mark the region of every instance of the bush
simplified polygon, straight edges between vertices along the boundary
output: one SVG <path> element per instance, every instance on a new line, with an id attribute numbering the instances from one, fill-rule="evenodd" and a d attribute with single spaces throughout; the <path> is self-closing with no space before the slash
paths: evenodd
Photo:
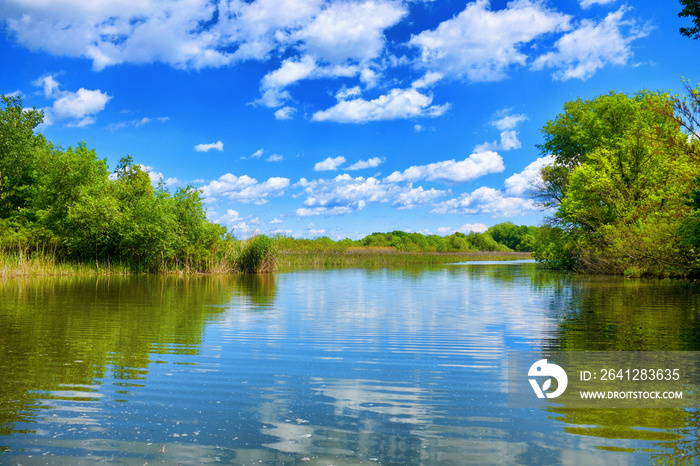
<path id="1" fill-rule="evenodd" d="M 238 260 L 238 270 L 249 273 L 265 273 L 274 271 L 275 265 L 275 258 L 274 253 L 275 245 L 273 240 L 264 235 L 260 235 L 251 239 L 244 244 Z"/>

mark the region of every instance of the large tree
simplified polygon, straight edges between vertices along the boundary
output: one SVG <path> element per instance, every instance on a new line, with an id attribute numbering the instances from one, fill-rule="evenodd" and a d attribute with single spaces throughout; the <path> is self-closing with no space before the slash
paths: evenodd
<path id="1" fill-rule="evenodd" d="M 28 191 L 34 182 L 36 163 L 40 152 L 47 149 L 48 145 L 43 136 L 34 134 L 34 129 L 43 122 L 43 113 L 34 109 L 27 109 L 23 108 L 21 97 L 1 95 L 1 99 L 5 108 L 0 111 L 0 219 L 6 219 L 21 216 L 26 206 L 29 195 Z"/>
<path id="2" fill-rule="evenodd" d="M 631 96 L 613 93 L 585 101 L 580 99 L 565 104 L 563 113 L 543 127 L 545 142 L 539 148 L 545 154 L 552 154 L 555 162 L 542 170 L 542 181 L 537 194 L 542 206 L 557 209 L 548 220 L 550 234 L 543 238 L 535 253 L 540 260 L 587 271 L 610 273 L 682 274 L 686 254 L 678 233 L 680 223 L 689 210 L 684 200 L 699 172 L 697 155 L 678 119 L 672 117 L 674 100 L 669 95 L 644 91 Z"/>

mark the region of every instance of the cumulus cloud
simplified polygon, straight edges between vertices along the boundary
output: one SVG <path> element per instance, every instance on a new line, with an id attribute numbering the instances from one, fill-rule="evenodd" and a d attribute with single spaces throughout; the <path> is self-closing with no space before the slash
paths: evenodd
<path id="1" fill-rule="evenodd" d="M 498 153 L 490 151 L 473 153 L 463 161 L 449 160 L 418 166 L 412 166 L 402 172 L 395 171 L 384 180 L 388 182 L 395 183 L 406 181 L 413 182 L 420 180 L 436 181 L 446 183 L 464 183 L 488 174 L 501 172 L 505 169 L 502 158 Z"/>
<path id="2" fill-rule="evenodd" d="M 308 207 L 322 207 L 326 208 L 343 207 L 352 207 L 356 210 L 363 207 L 366 202 L 388 202 L 399 190 L 398 186 L 383 183 L 374 177 L 367 178 L 361 177 L 352 178 L 349 174 L 341 174 L 332 179 L 321 179 L 309 181 L 303 178 L 293 186 L 301 189 L 306 196 L 304 205 Z"/>
<path id="3" fill-rule="evenodd" d="M 276 154 L 271 154 L 266 160 L 266 161 L 271 162 L 278 162 L 283 160 L 283 156 Z"/>
<path id="4" fill-rule="evenodd" d="M 226 199 L 243 203 L 251 203 L 257 205 L 261 205 L 267 203 L 269 198 L 282 195 L 291 182 L 288 178 L 278 177 L 272 177 L 262 183 L 247 175 L 243 175 L 239 177 L 230 173 L 228 173 L 200 188 L 205 199 L 211 203 L 219 199 Z"/>
<path id="5" fill-rule="evenodd" d="M 623 20 L 623 16 L 628 11 L 628 7 L 622 7 L 618 11 L 610 13 L 599 24 L 589 20 L 583 20 L 577 29 L 561 37 L 555 44 L 555 51 L 540 56 L 533 64 L 533 69 L 553 68 L 557 69 L 552 75 L 555 80 L 565 81 L 571 79 L 587 80 L 599 69 L 608 64 L 625 65 L 633 55 L 629 44 L 633 41 L 649 34 L 649 26 L 639 27 L 634 20 Z"/>
<path id="6" fill-rule="evenodd" d="M 203 144 L 199 144 L 194 147 L 194 149 L 198 152 L 207 152 L 211 150 L 214 150 L 223 151 L 223 142 L 219 140 L 220 141 L 214 142 L 216 143 Z"/>
<path id="7" fill-rule="evenodd" d="M 508 108 L 504 111 L 499 112 L 499 117 L 490 124 L 501 130 L 500 137 L 500 141 L 494 141 L 481 144 L 476 146 L 474 151 L 477 152 L 503 150 L 505 151 L 521 148 L 521 143 L 517 137 L 518 133 L 515 129 L 520 122 L 527 120 L 527 116 L 523 114 L 517 114 L 513 115 L 508 113 Z"/>
<path id="8" fill-rule="evenodd" d="M 407 190 L 398 193 L 395 198 L 394 202 L 392 203 L 392 207 L 396 207 L 399 209 L 410 209 L 427 204 L 427 203 L 432 201 L 447 194 L 447 191 L 434 189 L 425 190 L 420 186 L 416 188 L 409 186 Z"/>
<path id="9" fill-rule="evenodd" d="M 348 174 L 343 174 L 330 179 L 307 180 L 303 178 L 292 187 L 300 190 L 305 197 L 303 208 L 297 209 L 296 214 L 300 216 L 312 216 L 319 215 L 330 216 L 347 214 L 364 209 L 369 203 L 389 203 L 393 207 L 399 209 L 409 209 L 427 204 L 438 198 L 447 195 L 449 191 L 434 189 L 425 189 L 421 186 L 415 187 L 411 184 L 401 186 L 372 177 L 353 177 Z"/>
<path id="10" fill-rule="evenodd" d="M 465 193 L 458 197 L 435 204 L 431 212 L 435 213 L 450 214 L 486 214 L 495 217 L 513 217 L 539 210 L 532 200 L 519 197 L 504 195 L 504 192 L 488 187 L 481 187 L 470 193 Z"/>
<path id="11" fill-rule="evenodd" d="M 504 185 L 506 194 L 517 196 L 521 196 L 531 191 L 533 187 L 540 181 L 541 181 L 540 174 L 542 168 L 553 163 L 555 158 L 551 155 L 546 155 L 548 156 L 540 157 L 528 165 L 522 172 L 514 174 L 505 180 Z"/>
<path id="12" fill-rule="evenodd" d="M 277 110 L 274 114 L 276 119 L 281 120 L 288 120 L 293 118 L 294 113 L 296 113 L 296 109 L 292 107 L 288 106 L 287 106 Z"/>
<path id="13" fill-rule="evenodd" d="M 427 69 L 445 76 L 468 79 L 472 81 L 493 81 L 505 78 L 510 67 L 515 66 L 524 66 L 529 58 L 520 48 L 545 34 L 570 29 L 570 16 L 545 8 L 543 2 L 520 0 L 510 2 L 507 7 L 498 11 L 490 11 L 488 0 L 479 0 L 468 4 L 460 14 L 441 23 L 436 29 L 422 32 L 411 38 L 410 45 L 418 48 L 421 54 L 421 64 Z"/>
<path id="14" fill-rule="evenodd" d="M 44 125 L 50 125 L 59 120 L 65 120 L 67 126 L 82 127 L 95 123 L 95 115 L 103 110 L 108 102 L 112 97 L 98 89 L 92 90 L 81 88 L 75 92 L 60 90 L 60 85 L 53 75 L 46 75 L 34 81 L 34 85 L 43 88 L 44 97 L 54 100 L 52 106 L 43 109 L 45 114 Z"/>
<path id="15" fill-rule="evenodd" d="M 309 24 L 293 36 L 301 41 L 303 50 L 312 55 L 332 63 L 344 63 L 349 60 L 355 62 L 361 63 L 379 56 L 385 45 L 384 30 L 398 23 L 408 12 L 405 6 L 396 1 L 376 0 L 375 1 L 343 2 L 334 2 L 327 5 Z"/>
<path id="16" fill-rule="evenodd" d="M 367 160 L 361 160 L 351 165 L 345 169 L 351 171 L 369 168 L 373 168 L 378 166 L 384 161 L 378 157 L 374 157 Z"/>
<path id="17" fill-rule="evenodd" d="M 259 81 L 260 96 L 254 103 L 275 109 L 274 117 L 281 120 L 294 118 L 299 98 L 292 95 L 296 84 L 310 80 L 342 80 L 335 106 L 310 112 L 314 120 L 353 123 L 393 119 L 440 116 L 449 109 L 449 104 L 433 105 L 429 90 L 446 80 L 492 81 L 506 78 L 511 68 L 532 65 L 532 69 L 555 68 L 555 79 L 585 78 L 607 63 L 627 63 L 630 41 L 646 33 L 620 18 L 612 17 L 599 25 L 583 20 L 576 31 L 561 35 L 572 30 L 572 17 L 550 8 L 541 0 L 511 0 L 506 6 L 492 12 L 489 0 L 469 1 L 463 11 L 430 30 L 419 31 L 404 43 L 387 40 L 386 31 L 412 18 L 411 9 L 419 8 L 415 0 L 229 0 L 217 2 L 206 0 L 162 0 L 82 2 L 72 0 L 0 2 L 0 17 L 13 40 L 23 46 L 60 56 L 81 57 L 91 61 L 94 71 L 125 63 L 162 63 L 180 69 L 234 66 L 251 59 L 274 67 Z M 45 76 L 40 85 L 47 98 L 59 91 L 55 76 Z M 545 46 L 544 37 L 560 37 L 555 49 L 534 60 Z M 95 118 L 87 110 L 85 116 L 71 120 L 70 125 L 89 125 Z M 583 8 L 615 0 L 579 0 Z M 389 89 L 382 95 L 376 94 L 361 98 L 370 89 Z M 407 68 L 414 63 L 413 73 L 391 73 L 392 69 Z M 83 93 L 84 106 L 100 96 Z M 64 103 L 63 112 L 76 107 Z M 608 38 L 612 42 L 599 45 Z M 613 35 L 617 26 L 619 37 Z"/>
<path id="18" fill-rule="evenodd" d="M 423 94 L 413 87 L 409 89 L 392 89 L 389 93 L 368 101 L 362 98 L 358 98 L 350 100 L 342 100 L 332 107 L 313 114 L 312 121 L 331 121 L 345 123 L 362 123 L 373 121 L 410 118 L 415 117 L 437 117 L 443 115 L 449 108 L 450 104 L 432 105 L 433 96 Z"/>
<path id="19" fill-rule="evenodd" d="M 322 161 L 315 164 L 313 170 L 316 171 L 333 171 L 338 169 L 340 165 L 342 165 L 347 160 L 343 156 L 333 157 L 329 157 Z"/>
<path id="20" fill-rule="evenodd" d="M 514 129 L 520 123 L 528 119 L 526 115 L 522 114 L 510 114 L 506 112 L 501 116 L 492 122 L 493 126 L 502 131 Z"/>

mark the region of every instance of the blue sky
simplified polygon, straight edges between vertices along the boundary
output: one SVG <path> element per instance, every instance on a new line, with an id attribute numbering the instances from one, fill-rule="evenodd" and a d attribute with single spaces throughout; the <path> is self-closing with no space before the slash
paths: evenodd
<path id="1" fill-rule="evenodd" d="M 376 231 L 402 230 L 441 234 L 479 230 L 503 221 L 537 226 L 545 214 L 530 200 L 529 191 L 538 171 L 549 159 L 534 146 L 542 142 L 541 127 L 560 113 L 566 100 L 591 98 L 612 91 L 632 93 L 645 89 L 682 93 L 682 77 L 700 83 L 700 42 L 679 35 L 678 28 L 691 23 L 676 16 L 682 7 L 673 1 L 570 0 L 566 1 L 338 0 L 125 0 L 103 1 L 53 0 L 4 0 L 0 5 L 1 93 L 21 95 L 26 106 L 45 110 L 45 122 L 39 129 L 52 141 L 65 147 L 84 141 L 114 168 L 119 158 L 129 153 L 157 180 L 160 176 L 171 188 L 191 184 L 203 191 L 210 219 L 230 227 L 238 238 L 261 232 L 307 237 L 358 238 Z"/>

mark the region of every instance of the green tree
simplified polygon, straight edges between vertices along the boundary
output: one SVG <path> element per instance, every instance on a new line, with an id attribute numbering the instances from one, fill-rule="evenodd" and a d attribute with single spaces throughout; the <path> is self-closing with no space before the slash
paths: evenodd
<path id="1" fill-rule="evenodd" d="M 654 275 L 677 274 L 684 252 L 677 233 L 679 220 L 689 210 L 682 201 L 698 171 L 696 159 L 685 134 L 677 120 L 668 116 L 673 113 L 673 99 L 666 94 L 643 91 L 631 96 L 613 93 L 585 101 L 580 99 L 565 104 L 563 113 L 543 127 L 545 142 L 539 147 L 542 153 L 554 155 L 554 164 L 542 171 L 543 182 L 537 195 L 542 206 L 558 208 L 548 222 L 550 230 L 541 238 L 561 244 L 541 243 L 535 248 L 535 258 L 553 263 L 567 264 L 576 269 L 606 273 L 622 273 L 630 268 Z"/>
<path id="2" fill-rule="evenodd" d="M 0 112 L 0 218 L 6 218 L 22 216 L 30 197 L 29 191 L 34 183 L 35 171 L 39 153 L 49 149 L 49 145 L 43 136 L 34 134 L 34 129 L 43 122 L 43 112 L 32 109 L 23 109 L 21 97 L 1 95 L 4 108 Z"/>
<path id="3" fill-rule="evenodd" d="M 696 0 L 680 0 L 681 5 L 684 7 L 678 15 L 680 18 L 686 17 L 692 19 L 694 26 L 690 28 L 682 27 L 679 29 L 681 34 L 694 39 L 700 38 L 700 1 Z"/>

